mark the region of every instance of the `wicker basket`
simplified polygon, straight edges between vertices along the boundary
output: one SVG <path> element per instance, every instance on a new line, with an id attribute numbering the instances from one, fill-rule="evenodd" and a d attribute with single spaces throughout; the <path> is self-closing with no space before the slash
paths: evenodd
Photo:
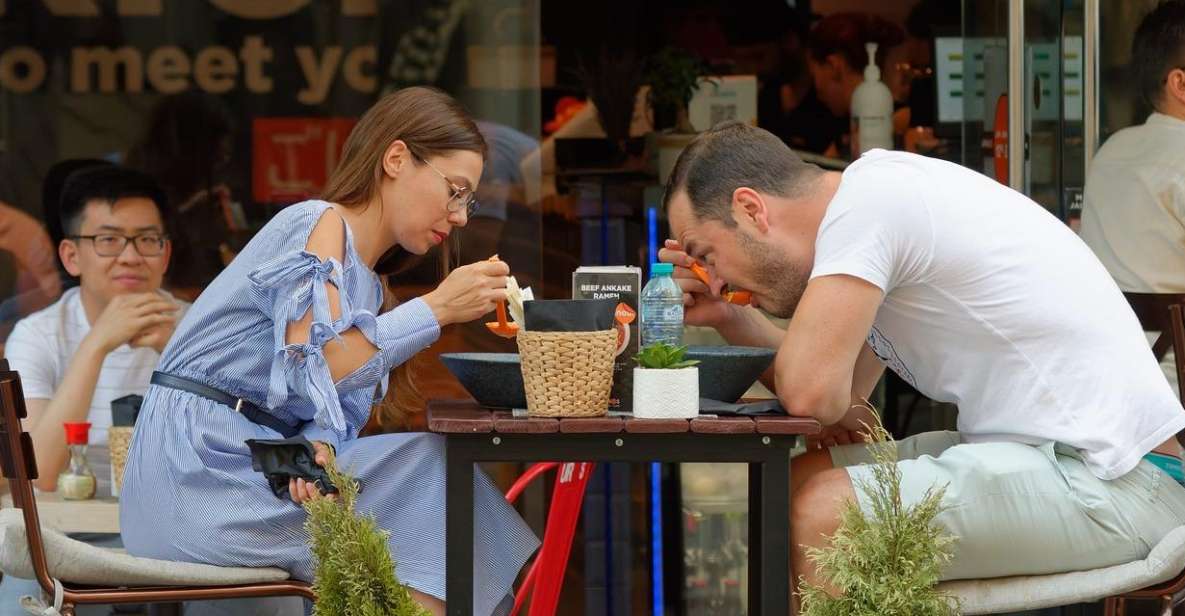
<path id="1" fill-rule="evenodd" d="M 544 332 L 520 331 L 517 336 L 529 415 L 545 417 L 588 417 L 606 415 L 613 378 L 617 336 L 616 329 L 594 332 Z"/>
<path id="2" fill-rule="evenodd" d="M 122 486 L 122 476 L 131 442 L 134 428 L 130 426 L 113 426 L 108 429 L 108 444 L 111 464 L 115 485 L 115 492 L 118 493 Z"/>

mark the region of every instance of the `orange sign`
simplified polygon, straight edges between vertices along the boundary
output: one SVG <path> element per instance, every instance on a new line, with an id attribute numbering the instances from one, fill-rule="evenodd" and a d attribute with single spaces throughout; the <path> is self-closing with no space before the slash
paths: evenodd
<path id="1" fill-rule="evenodd" d="M 357 119 L 351 118 L 255 118 L 252 125 L 253 161 L 252 183 L 254 200 L 261 203 L 277 203 L 298 201 L 318 195 L 324 187 L 330 172 L 336 167 L 343 145 Z"/>
<path id="2" fill-rule="evenodd" d="M 992 143 L 993 159 L 996 178 L 1000 183 L 1008 185 L 1009 177 L 1008 142 L 1009 138 L 1008 127 L 1009 119 L 1008 98 L 1007 94 L 1003 94 L 998 98 L 995 110 L 994 129 Z"/>

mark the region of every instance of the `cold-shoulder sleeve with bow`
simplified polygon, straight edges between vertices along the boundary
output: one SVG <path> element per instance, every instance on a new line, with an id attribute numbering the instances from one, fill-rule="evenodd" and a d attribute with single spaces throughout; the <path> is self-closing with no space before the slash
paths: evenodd
<path id="1" fill-rule="evenodd" d="M 342 396 L 361 389 L 375 390 L 393 368 L 436 340 L 440 331 L 434 314 L 422 300 L 414 299 L 376 317 L 378 293 L 360 293 L 350 286 L 376 282 L 371 271 L 368 276 L 351 276 L 351 268 L 367 268 L 357 258 L 352 245 L 352 236 L 347 226 L 344 264 L 336 258 L 323 259 L 305 249 L 309 233 L 323 212 L 323 208 L 302 233 L 293 233 L 273 258 L 263 262 L 249 272 L 252 300 L 258 309 L 270 318 L 273 342 L 266 398 L 268 408 L 294 407 L 286 403 L 294 395 L 306 402 L 311 416 L 317 427 L 305 430 L 306 437 L 336 444 L 352 432 L 342 408 Z M 347 343 L 341 334 L 355 327 L 379 350 L 367 362 L 335 383 L 324 353 L 326 345 Z M 310 334 L 304 343 L 288 343 L 285 339 L 288 325 L 305 317 L 311 311 Z M 333 319 L 327 285 L 336 287 L 340 305 L 339 318 Z"/>

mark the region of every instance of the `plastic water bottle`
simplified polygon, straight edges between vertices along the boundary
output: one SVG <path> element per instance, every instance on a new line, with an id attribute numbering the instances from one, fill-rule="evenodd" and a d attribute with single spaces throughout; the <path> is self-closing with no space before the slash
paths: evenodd
<path id="1" fill-rule="evenodd" d="M 644 346 L 660 342 L 678 346 L 682 345 L 684 308 L 683 303 L 683 292 L 672 277 L 673 265 L 669 263 L 653 263 L 651 267 L 651 278 L 642 291 L 640 302 L 641 322 L 641 344 Z"/>

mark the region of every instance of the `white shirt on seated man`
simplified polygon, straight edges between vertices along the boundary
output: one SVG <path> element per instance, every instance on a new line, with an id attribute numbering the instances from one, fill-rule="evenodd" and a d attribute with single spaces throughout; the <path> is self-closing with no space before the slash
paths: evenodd
<path id="1" fill-rule="evenodd" d="M 1086 182 L 1080 236 L 1094 252 L 1123 291 L 1145 293 L 1185 293 L 1185 48 L 1178 41 L 1157 31 L 1171 20 L 1161 20 L 1159 24 L 1147 19 L 1133 39 L 1132 65 L 1142 97 L 1155 109 L 1144 124 L 1123 129 L 1110 137 L 1093 158 Z M 1177 382 L 1174 357 L 1171 350 L 1162 362 L 1162 369 L 1176 390 Z"/>

